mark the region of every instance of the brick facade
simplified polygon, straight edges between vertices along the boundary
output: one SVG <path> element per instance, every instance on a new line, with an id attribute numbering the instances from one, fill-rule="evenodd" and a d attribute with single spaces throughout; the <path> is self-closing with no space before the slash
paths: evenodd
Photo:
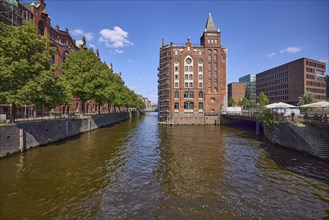
<path id="1" fill-rule="evenodd" d="M 302 58 L 265 71 L 260 73 L 256 75 L 256 91 L 258 96 L 260 92 L 263 92 L 269 97 L 270 103 L 279 102 L 283 102 L 295 104 L 300 100 L 298 98 L 302 96 L 308 91 L 313 93 L 315 97 L 316 101 L 321 101 L 326 99 L 326 86 L 325 77 L 326 65 L 325 63 L 307 58 Z"/>
<path id="2" fill-rule="evenodd" d="M 243 97 L 246 97 L 247 87 L 247 83 L 232 83 L 228 84 L 228 98 L 232 97 L 237 104 Z"/>
<path id="3" fill-rule="evenodd" d="M 186 44 L 182 46 L 175 45 L 172 43 L 165 45 L 163 41 L 160 50 L 160 58 L 158 88 L 159 101 L 158 105 L 159 111 L 159 122 L 170 123 L 173 121 L 178 124 L 189 124 L 193 114 L 199 119 L 201 113 L 203 118 L 207 112 L 217 113 L 226 106 L 226 52 L 226 48 L 221 45 L 220 40 L 220 31 L 216 29 L 210 14 L 209 15 L 205 31 L 200 39 L 200 46 L 194 46 L 188 37 Z M 205 120 L 198 119 L 197 121 L 204 122 Z"/>

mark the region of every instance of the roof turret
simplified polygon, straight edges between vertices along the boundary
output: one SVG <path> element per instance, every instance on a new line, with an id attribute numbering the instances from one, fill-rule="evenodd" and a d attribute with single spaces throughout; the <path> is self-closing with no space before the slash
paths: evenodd
<path id="1" fill-rule="evenodd" d="M 205 29 L 205 32 L 217 32 L 217 29 L 213 21 L 213 19 L 211 15 L 211 13 L 209 13 Z"/>

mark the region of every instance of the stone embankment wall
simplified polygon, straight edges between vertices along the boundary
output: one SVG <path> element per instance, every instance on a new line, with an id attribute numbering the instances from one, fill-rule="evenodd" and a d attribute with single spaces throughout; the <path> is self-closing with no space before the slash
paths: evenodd
<path id="1" fill-rule="evenodd" d="M 325 139 L 315 133 L 311 127 L 304 126 L 303 130 L 305 130 L 304 133 L 300 133 L 300 128 L 298 126 L 286 124 L 279 124 L 275 125 L 264 125 L 264 136 L 270 141 L 275 144 L 276 144 L 293 149 L 303 152 L 307 152 L 309 154 L 322 159 L 329 159 L 329 147 Z M 312 139 L 316 139 L 316 141 L 309 141 Z"/>
<path id="2" fill-rule="evenodd" d="M 125 112 L 121 113 L 116 113 L 90 116 L 90 117 L 82 119 L 59 119 L 38 121 L 13 124 L 0 126 L 0 157 L 4 157 L 13 153 L 23 151 L 33 147 L 43 145 L 61 140 L 85 132 L 120 122 L 137 116 L 139 112 Z"/>
<path id="3" fill-rule="evenodd" d="M 210 124 L 214 125 L 216 124 L 220 124 L 220 120 L 218 116 L 219 115 L 205 115 L 202 113 L 182 113 L 184 114 L 179 113 L 175 113 L 168 122 L 168 124 L 175 124 L 180 125 L 178 124 L 185 125 L 199 125 Z"/>

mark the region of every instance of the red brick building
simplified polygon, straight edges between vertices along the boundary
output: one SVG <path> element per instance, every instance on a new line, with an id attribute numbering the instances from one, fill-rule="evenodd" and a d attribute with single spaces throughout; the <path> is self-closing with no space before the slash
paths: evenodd
<path id="1" fill-rule="evenodd" d="M 256 77 L 256 92 L 258 97 L 260 92 L 264 92 L 268 96 L 270 103 L 279 102 L 284 102 L 294 104 L 298 103 L 299 99 L 298 98 L 304 95 L 307 91 L 313 93 L 315 97 L 316 101 L 321 101 L 326 99 L 326 86 L 325 77 L 326 65 L 325 63 L 307 58 L 302 58 L 293 61 L 265 71 L 257 74 Z"/>
<path id="2" fill-rule="evenodd" d="M 247 83 L 240 83 L 234 82 L 229 84 L 228 85 L 228 98 L 232 97 L 237 104 L 243 97 L 246 97 L 247 89 Z"/>
<path id="3" fill-rule="evenodd" d="M 160 50 L 160 57 L 158 87 L 158 96 L 159 122 L 178 124 L 209 124 L 218 123 L 218 112 L 227 106 L 226 97 L 226 67 L 227 63 L 226 54 L 226 48 L 221 45 L 221 32 L 216 27 L 213 21 L 211 14 L 209 14 L 205 30 L 200 39 L 200 46 L 193 46 L 189 38 L 184 46 L 179 46 L 172 43 L 165 45 L 163 40 Z"/>
<path id="4" fill-rule="evenodd" d="M 74 40 L 69 33 L 68 29 L 61 30 L 57 24 L 55 28 L 50 25 L 50 18 L 46 9 L 46 4 L 43 0 L 39 0 L 36 2 L 28 3 L 24 3 L 14 0 L 4 0 L 0 2 L 1 9 L 0 18 L 0 22 L 11 25 L 21 26 L 24 20 L 32 20 L 37 28 L 38 33 L 49 38 L 52 47 L 56 47 L 56 52 L 50 62 L 59 66 L 65 61 L 65 57 L 71 52 L 77 50 L 82 50 L 87 49 L 86 40 L 84 36 L 81 40 Z M 75 99 L 74 99 L 71 106 L 60 106 L 55 109 L 64 114 L 71 112 L 76 112 L 81 110 L 81 102 Z M 87 112 L 96 112 L 97 104 L 91 100 L 85 103 L 85 108 Z M 22 107 L 17 109 L 18 117 L 23 114 L 31 115 L 33 107 L 29 106 L 27 109 Z M 0 114 L 8 114 L 10 106 L 9 104 L 1 104 L 0 109 Z M 57 68 L 55 75 L 62 74 L 61 68 Z M 37 114 L 41 114 L 41 107 L 36 107 Z M 99 56 L 98 49 L 95 54 Z"/>

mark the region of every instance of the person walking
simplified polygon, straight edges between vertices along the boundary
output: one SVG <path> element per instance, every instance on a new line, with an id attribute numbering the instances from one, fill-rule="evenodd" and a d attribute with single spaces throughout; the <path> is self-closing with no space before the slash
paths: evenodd
<path id="1" fill-rule="evenodd" d="M 293 121 L 294 121 L 295 114 L 293 110 L 291 113 L 292 122 Z"/>

